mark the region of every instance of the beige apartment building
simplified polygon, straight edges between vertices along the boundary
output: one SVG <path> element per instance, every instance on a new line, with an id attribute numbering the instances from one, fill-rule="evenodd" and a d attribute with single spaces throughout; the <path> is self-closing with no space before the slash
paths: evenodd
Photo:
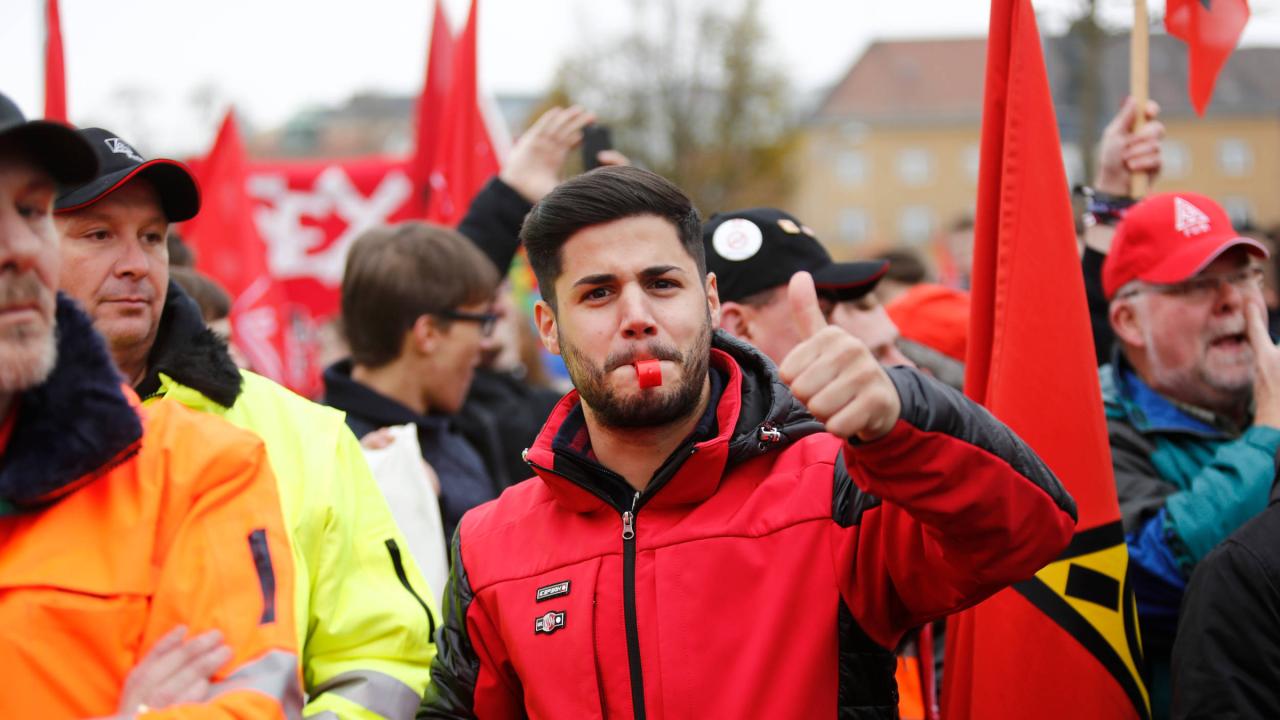
<path id="1" fill-rule="evenodd" d="M 804 164 L 791 205 L 838 256 L 855 257 L 902 245 L 926 250 L 958 223 L 972 218 L 976 194 L 985 56 L 985 38 L 885 41 L 873 43 L 829 93 L 807 124 L 798 161 Z M 1204 119 L 1195 116 L 1186 97 L 1186 53 L 1180 41 L 1160 35 L 1152 37 L 1151 95 L 1161 103 L 1168 133 L 1165 171 L 1156 188 L 1195 190 L 1219 199 L 1237 222 L 1247 221 L 1264 228 L 1280 225 L 1280 81 L 1280 48 L 1248 48 L 1237 51 L 1219 79 L 1213 103 Z M 1065 38 L 1048 38 L 1046 55 L 1063 144 L 1064 165 L 1071 184 L 1084 182 L 1083 150 L 1079 145 L 1079 54 Z M 1111 37 L 1104 52 L 1099 125 L 1105 123 L 1127 92 L 1127 37 Z"/>

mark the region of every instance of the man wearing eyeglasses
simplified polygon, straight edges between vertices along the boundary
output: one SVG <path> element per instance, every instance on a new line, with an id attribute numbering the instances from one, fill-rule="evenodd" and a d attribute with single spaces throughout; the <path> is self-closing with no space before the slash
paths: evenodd
<path id="1" fill-rule="evenodd" d="M 1130 208 L 1119 224 L 1102 268 L 1102 283 L 1117 344 L 1113 362 L 1101 368 L 1102 384 L 1121 513 L 1128 542 L 1145 654 L 1151 665 L 1153 703 L 1157 708 L 1169 700 L 1168 662 L 1182 596 L 1193 568 L 1211 549 L 1265 507 L 1277 470 L 1276 454 L 1280 446 L 1280 358 L 1267 334 L 1259 261 L 1268 255 L 1262 244 L 1236 234 L 1225 211 L 1213 200 L 1190 192 L 1153 195 Z"/>
<path id="2" fill-rule="evenodd" d="M 359 438 L 383 427 L 414 424 L 422 454 L 440 480 L 440 508 L 447 541 L 465 511 L 498 496 L 499 486 L 489 474 L 481 456 L 456 427 L 455 420 L 470 387 L 481 353 L 489 342 L 498 316 L 492 308 L 499 277 L 493 264 L 472 242 L 449 228 L 416 222 L 373 228 L 355 240 L 348 255 L 341 290 L 342 325 L 352 356 L 325 369 L 325 403 L 346 412 L 348 424 Z"/>

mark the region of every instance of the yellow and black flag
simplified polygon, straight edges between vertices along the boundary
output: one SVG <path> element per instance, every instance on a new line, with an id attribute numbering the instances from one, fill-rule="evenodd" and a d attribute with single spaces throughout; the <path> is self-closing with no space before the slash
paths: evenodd
<path id="1" fill-rule="evenodd" d="M 1073 542 L 1060 558 L 1032 578 L 953 618 L 948 624 L 944 716 L 947 720 L 1020 718 L 1149 718 L 1149 700 L 1143 677 L 1134 598 L 1127 582 L 1128 556 L 1121 527 L 1089 321 L 1056 122 L 1031 0 L 993 0 L 988 48 L 967 366 L 966 391 L 1030 444 L 1059 477 L 1078 503 L 1079 521 Z"/>

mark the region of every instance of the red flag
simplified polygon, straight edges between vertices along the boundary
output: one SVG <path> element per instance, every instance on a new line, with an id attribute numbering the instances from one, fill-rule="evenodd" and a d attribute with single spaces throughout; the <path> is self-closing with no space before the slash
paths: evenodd
<path id="1" fill-rule="evenodd" d="M 1196 112 L 1202 116 L 1211 98 L 1216 79 L 1238 42 L 1250 14 L 1247 0 L 1167 0 L 1165 22 L 1167 33 L 1187 43 L 1189 54 L 1189 95 Z"/>
<path id="2" fill-rule="evenodd" d="M 1121 527 L 1088 315 L 1056 122 L 1031 0 L 992 0 L 976 223 L 966 391 L 1030 444 L 1064 483 L 1079 505 L 1079 521 L 1073 542 L 1060 558 L 1032 578 L 951 619 L 948 629 L 943 715 L 951 720 L 1003 718 L 1148 718 L 1148 695 L 1143 683 L 1133 594 L 1126 582 L 1128 558 Z"/>
<path id="3" fill-rule="evenodd" d="M 202 189 L 202 210 L 182 227 L 183 238 L 195 249 L 198 269 L 222 283 L 234 299 L 230 317 L 233 341 L 248 359 L 254 371 L 302 391 L 307 381 L 302 375 L 307 365 L 293 358 L 289 316 L 283 292 L 269 272 L 267 250 L 254 223 L 253 204 L 246 190 L 248 171 L 247 157 L 233 113 L 229 111 L 220 127 L 214 146 L 204 160 L 192 165 Z"/>
<path id="4" fill-rule="evenodd" d="M 409 167 L 414 186 L 414 197 L 411 203 L 412 216 L 426 217 L 431 175 L 436 168 L 437 143 L 441 135 L 445 109 L 449 100 L 450 88 L 453 79 L 451 66 L 454 49 L 453 39 L 441 1 L 437 0 L 434 7 L 431 35 L 422 91 L 416 107 L 415 118 L 415 145 Z"/>
<path id="5" fill-rule="evenodd" d="M 65 86 L 65 72 L 59 7 L 57 0 L 45 0 L 45 106 L 44 115 L 45 119 L 68 122 Z"/>
<path id="6" fill-rule="evenodd" d="M 489 177 L 497 173 L 499 168 L 494 146 L 479 101 L 476 52 L 477 46 L 478 0 L 472 0 L 468 21 L 463 31 L 456 39 L 451 67 L 452 77 L 448 101 L 437 138 L 427 216 L 431 221 L 455 226 L 461 219 L 471 200 Z"/>

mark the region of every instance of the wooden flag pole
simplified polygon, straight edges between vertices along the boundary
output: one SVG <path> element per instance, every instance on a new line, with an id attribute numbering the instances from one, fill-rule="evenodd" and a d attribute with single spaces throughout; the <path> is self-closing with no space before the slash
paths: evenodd
<path id="1" fill-rule="evenodd" d="M 1135 133 L 1145 125 L 1145 110 L 1149 97 L 1149 20 L 1146 0 L 1134 0 L 1134 21 L 1131 35 L 1130 70 L 1130 94 L 1135 103 L 1136 110 L 1132 129 Z M 1140 198 L 1147 193 L 1150 180 L 1148 173 L 1131 173 L 1130 184 L 1130 195 L 1135 198 Z"/>

